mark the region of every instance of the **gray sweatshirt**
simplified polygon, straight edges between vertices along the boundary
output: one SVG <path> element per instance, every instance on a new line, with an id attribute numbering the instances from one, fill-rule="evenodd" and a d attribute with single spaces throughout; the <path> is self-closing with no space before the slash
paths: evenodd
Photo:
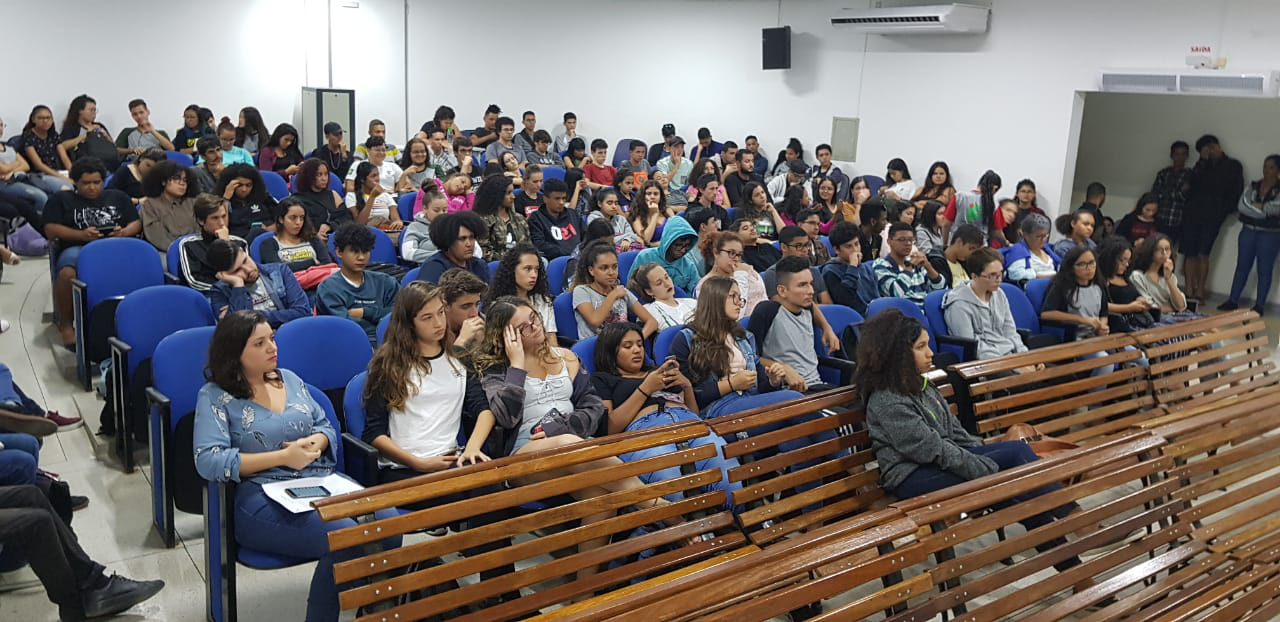
<path id="1" fill-rule="evenodd" d="M 964 448 L 981 446 L 981 440 L 969 434 L 950 412 L 943 397 L 933 385 L 927 385 L 919 395 L 905 395 L 888 391 L 877 391 L 868 398 L 866 408 L 867 426 L 880 470 L 882 486 L 891 492 L 905 481 L 919 466 L 930 465 L 968 481 L 997 472 L 999 467 L 992 459 L 969 451 Z"/>
<path id="2" fill-rule="evenodd" d="M 986 360 L 1009 354 L 1028 350 L 1018 334 L 1007 298 L 1001 289 L 995 289 L 988 302 L 983 302 L 968 283 L 955 287 L 947 292 L 943 298 L 942 307 L 948 331 L 955 336 L 977 340 L 977 359 Z"/>

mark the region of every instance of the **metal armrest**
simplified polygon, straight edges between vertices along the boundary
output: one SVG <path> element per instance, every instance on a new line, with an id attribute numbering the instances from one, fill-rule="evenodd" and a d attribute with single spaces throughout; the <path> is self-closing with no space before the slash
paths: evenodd
<path id="1" fill-rule="evenodd" d="M 73 324 L 76 340 L 77 375 L 84 390 L 88 391 L 92 389 L 90 373 L 88 369 L 86 327 L 88 320 L 88 309 L 86 308 L 87 284 L 79 278 L 71 280 L 73 304 Z"/>
<path id="2" fill-rule="evenodd" d="M 152 441 L 149 449 L 151 458 L 153 507 L 153 524 L 168 548 L 174 548 L 176 539 L 173 516 L 175 511 L 172 488 L 167 467 L 167 453 L 172 450 L 169 446 L 171 441 L 169 423 L 171 407 L 171 401 L 166 395 L 153 387 L 147 387 L 145 391 L 148 403 L 150 433 Z"/>
<path id="3" fill-rule="evenodd" d="M 359 483 L 367 487 L 377 485 L 378 461 L 379 451 L 348 431 L 341 434 L 344 452 L 345 472 Z"/>
<path id="4" fill-rule="evenodd" d="M 132 349 L 130 345 L 113 335 L 107 338 L 112 368 L 111 376 L 112 380 L 108 397 L 112 404 L 114 426 L 116 430 L 115 445 L 126 474 L 132 472 L 134 467 L 132 433 L 134 428 L 133 415 L 128 407 L 131 379 L 128 374 L 129 364 L 129 355 Z"/>
<path id="5" fill-rule="evenodd" d="M 935 337 L 940 346 L 944 344 L 958 346 L 962 348 L 962 361 L 971 361 L 976 359 L 977 342 L 975 339 L 959 337 L 951 335 L 936 335 Z"/>
<path id="6" fill-rule="evenodd" d="M 851 384 L 856 365 L 854 362 L 839 358 L 824 356 L 818 356 L 818 363 L 820 367 L 827 367 L 836 369 L 839 372 L 840 378 L 839 386 L 845 386 Z"/>
<path id="7" fill-rule="evenodd" d="M 164 280 L 166 284 L 177 285 L 185 285 L 180 278 L 167 270 L 163 272 Z"/>

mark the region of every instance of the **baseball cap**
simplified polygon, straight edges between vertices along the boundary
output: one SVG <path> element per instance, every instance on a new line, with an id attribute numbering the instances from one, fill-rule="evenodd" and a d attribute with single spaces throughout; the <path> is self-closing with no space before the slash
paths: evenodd
<path id="1" fill-rule="evenodd" d="M 669 137 L 674 135 L 676 130 L 674 124 L 668 123 L 662 126 L 661 130 L 661 134 L 665 137 Z"/>
<path id="2" fill-rule="evenodd" d="M 343 129 L 340 124 L 333 122 L 328 122 L 323 125 L 323 130 L 326 135 L 337 135 L 343 133 Z"/>
<path id="3" fill-rule="evenodd" d="M 684 139 L 677 135 L 676 136 L 672 136 L 668 139 L 667 144 L 669 146 L 682 145 L 686 144 Z"/>
<path id="4" fill-rule="evenodd" d="M 798 160 L 792 160 L 788 165 L 791 172 L 802 176 L 808 172 L 808 167 L 802 162 Z"/>

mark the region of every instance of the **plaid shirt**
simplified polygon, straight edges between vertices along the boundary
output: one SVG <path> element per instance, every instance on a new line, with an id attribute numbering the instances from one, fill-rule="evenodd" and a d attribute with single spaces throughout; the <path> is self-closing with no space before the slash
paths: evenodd
<path id="1" fill-rule="evenodd" d="M 1171 167 L 1167 167 L 1158 172 L 1151 190 L 1159 196 L 1159 207 L 1156 218 L 1157 223 L 1166 227 L 1178 227 L 1182 225 L 1183 217 L 1187 202 L 1191 178 L 1191 167 L 1185 167 L 1180 171 L 1176 171 Z"/>

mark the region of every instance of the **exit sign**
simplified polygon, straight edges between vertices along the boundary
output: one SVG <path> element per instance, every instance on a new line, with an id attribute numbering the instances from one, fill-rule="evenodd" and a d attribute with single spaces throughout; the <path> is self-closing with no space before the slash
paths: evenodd
<path id="1" fill-rule="evenodd" d="M 1212 50 L 1211 46 L 1192 45 L 1189 49 L 1190 53 L 1197 54 L 1211 54 Z"/>

